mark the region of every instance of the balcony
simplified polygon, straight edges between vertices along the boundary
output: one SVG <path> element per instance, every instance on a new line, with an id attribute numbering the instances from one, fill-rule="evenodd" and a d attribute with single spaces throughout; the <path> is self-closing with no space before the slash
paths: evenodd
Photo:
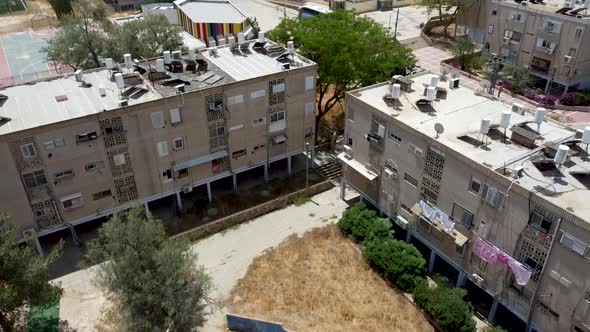
<path id="1" fill-rule="evenodd" d="M 28 195 L 31 202 L 45 200 L 51 198 L 51 190 L 48 184 L 44 184 L 46 185 L 40 185 L 36 187 L 28 189 L 27 190 L 27 195 Z"/>

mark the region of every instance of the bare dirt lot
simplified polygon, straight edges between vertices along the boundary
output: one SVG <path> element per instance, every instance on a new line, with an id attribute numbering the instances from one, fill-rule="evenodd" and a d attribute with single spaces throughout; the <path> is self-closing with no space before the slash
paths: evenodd
<path id="1" fill-rule="evenodd" d="M 279 245 L 256 258 L 244 278 L 240 280 L 227 300 L 227 305 L 231 313 L 283 323 L 286 329 L 298 331 L 396 331 L 413 332 L 434 331 L 432 327 L 418 310 L 404 298 L 401 292 L 388 286 L 382 278 L 370 268 L 354 243 L 343 236 L 336 225 L 329 225 L 322 228 L 315 228 L 300 237 L 296 235 L 291 236 Z"/>

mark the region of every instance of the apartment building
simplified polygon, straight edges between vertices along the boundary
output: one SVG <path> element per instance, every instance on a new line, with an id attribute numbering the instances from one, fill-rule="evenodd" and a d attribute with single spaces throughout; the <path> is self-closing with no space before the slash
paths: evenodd
<path id="1" fill-rule="evenodd" d="M 461 24 L 466 25 L 470 39 L 483 45 L 482 54 L 488 58 L 493 52 L 506 60 L 528 68 L 531 74 L 545 84 L 545 91 L 566 93 L 571 87 L 590 88 L 590 47 L 590 13 L 586 7 L 576 5 L 575 1 L 557 2 L 548 4 L 523 1 L 492 1 L 481 1 L 461 18 Z M 590 9 L 590 0 L 587 5 Z"/>
<path id="2" fill-rule="evenodd" d="M 343 163 L 342 194 L 347 186 L 359 192 L 362 198 L 394 221 L 396 236 L 414 244 L 427 260 L 429 272 L 444 274 L 456 287 L 464 287 L 476 309 L 481 315 L 511 331 L 590 331 L 590 236 L 590 209 L 586 201 L 590 191 L 590 163 L 587 152 L 590 130 L 578 131 L 546 118 L 543 108 L 534 113 L 517 105 L 511 107 L 461 86 L 460 77 L 443 81 L 429 74 L 418 74 L 412 77 L 394 77 L 391 81 L 347 92 L 345 141 L 348 147 L 339 156 Z"/>
<path id="3" fill-rule="evenodd" d="M 175 197 L 177 207 L 182 210 L 183 198 L 196 187 L 206 188 L 210 201 L 213 194 L 210 184 L 223 179 L 236 189 L 241 176 L 254 169 L 268 180 L 269 172 L 279 163 L 291 171 L 291 160 L 300 156 L 307 143 L 313 144 L 316 64 L 264 38 L 262 33 L 260 39 L 198 51 L 189 50 L 188 54 L 164 52 L 164 57 L 146 62 L 133 60 L 131 55 L 125 55 L 125 63 L 119 65 L 106 58 L 106 67 L 50 79 L 0 89 L 0 161 L 3 171 L 0 177 L 0 210 L 12 217 L 12 228 L 20 234 L 33 233 L 38 237 L 103 217 L 135 205 L 144 204 L 149 214 L 149 203 L 165 197 Z"/>

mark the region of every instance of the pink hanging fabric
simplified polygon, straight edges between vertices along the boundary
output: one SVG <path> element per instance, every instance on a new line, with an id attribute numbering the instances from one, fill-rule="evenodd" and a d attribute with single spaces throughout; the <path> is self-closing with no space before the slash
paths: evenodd
<path id="1" fill-rule="evenodd" d="M 487 262 L 492 264 L 496 263 L 499 253 L 500 255 L 500 250 L 486 241 L 478 237 L 474 246 L 473 252 L 479 257 L 483 260 Z"/>
<path id="2" fill-rule="evenodd" d="M 508 262 L 510 258 L 511 257 L 507 255 L 503 252 L 500 252 L 498 256 L 498 262 L 503 265 L 508 265 Z"/>
<path id="3" fill-rule="evenodd" d="M 525 265 L 510 257 L 508 261 L 508 263 L 511 269 L 514 274 L 516 281 L 519 285 L 524 285 L 530 280 L 532 273 Z"/>

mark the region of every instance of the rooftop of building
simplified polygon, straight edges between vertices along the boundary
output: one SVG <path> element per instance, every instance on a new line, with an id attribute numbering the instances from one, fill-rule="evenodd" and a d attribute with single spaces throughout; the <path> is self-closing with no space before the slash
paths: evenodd
<path id="1" fill-rule="evenodd" d="M 411 91 L 402 93 L 395 107 L 391 95 L 391 82 L 386 82 L 350 92 L 348 98 L 354 98 L 374 107 L 386 118 L 392 118 L 435 140 L 447 148 L 460 154 L 464 157 L 496 171 L 531 191 L 539 194 L 556 205 L 568 210 L 582 219 L 590 222 L 590 205 L 585 203 L 586 198 L 590 191 L 590 159 L 586 153 L 587 145 L 579 143 L 582 134 L 545 116 L 540 126 L 536 124 L 533 110 L 523 111 L 522 106 L 517 109 L 461 85 L 457 88 L 449 89 L 449 80 L 437 82 L 437 97 L 429 105 L 417 106 L 417 101 L 425 101 L 425 87 L 431 84 L 432 74 L 424 73 L 408 78 L 413 81 Z M 570 148 L 567 160 L 562 166 L 555 165 L 553 158 L 559 145 L 567 144 Z M 509 125 L 505 130 L 500 126 L 502 115 L 504 111 L 510 111 Z M 491 120 L 488 134 L 484 135 L 480 133 L 483 118 Z M 444 131 L 437 136 L 435 125 Z M 518 172 L 517 166 L 524 166 L 524 171 Z"/>
<path id="2" fill-rule="evenodd" d="M 174 58 L 174 51 L 170 64 L 165 64 L 165 71 L 161 72 L 157 69 L 158 58 L 147 61 L 135 61 L 132 68 L 126 68 L 124 64 L 115 64 L 113 69 L 100 68 L 82 72 L 81 81 L 76 80 L 76 75 L 65 75 L 37 81 L 0 88 L 0 135 L 12 133 L 115 109 L 179 94 L 183 89 L 185 93 L 282 72 L 291 69 L 315 65 L 314 63 L 296 54 L 289 54 L 286 49 L 268 40 L 263 44 L 254 39 L 241 44 L 225 45 L 196 51 L 196 61 L 190 61 L 187 54 L 177 54 L 181 58 Z M 123 74 L 125 86 L 120 92 L 114 80 L 115 71 Z"/>
<path id="3" fill-rule="evenodd" d="M 173 3 L 179 8 L 195 23 L 226 23 L 231 24 L 244 22 L 248 17 L 243 13 L 231 2 L 227 0 L 177 0 Z"/>
<path id="4" fill-rule="evenodd" d="M 527 11 L 533 11 L 539 13 L 553 14 L 574 19 L 581 19 L 590 22 L 590 9 L 586 9 L 583 4 L 577 4 L 578 0 L 534 0 L 523 1 L 521 0 L 498 0 L 499 3 Z"/>

